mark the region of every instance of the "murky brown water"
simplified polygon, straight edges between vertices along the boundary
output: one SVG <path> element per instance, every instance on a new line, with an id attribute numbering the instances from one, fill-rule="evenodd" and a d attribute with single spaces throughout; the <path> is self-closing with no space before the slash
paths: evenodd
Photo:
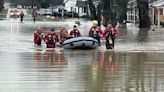
<path id="1" fill-rule="evenodd" d="M 164 69 L 164 65 L 163 61 L 164 53 L 149 53 L 123 52 L 105 51 L 107 52 L 99 51 L 59 51 L 57 52 L 52 50 L 50 51 L 29 53 L 11 54 L 0 54 L 0 82 L 0 86 L 1 92 L 37 92 L 35 91 L 44 92 L 102 92 L 164 92 L 164 75 L 163 71 Z"/>
<path id="2" fill-rule="evenodd" d="M 161 32 L 161 37 L 156 38 L 156 33 L 153 33 L 150 32 L 146 33 L 142 31 L 125 30 L 120 32 L 120 36 L 117 40 L 115 50 L 110 51 L 106 50 L 102 47 L 94 50 L 66 50 L 59 48 L 48 50 L 44 48 L 37 48 L 33 46 L 32 39 L 32 33 L 37 25 L 42 25 L 47 30 L 54 25 L 48 25 L 44 23 L 40 24 L 36 24 L 24 23 L 24 24 L 2 21 L 0 25 L 0 86 L 1 92 L 164 92 L 164 57 L 163 43 L 160 39 L 164 38 L 163 37 Z M 153 34 L 155 34 L 153 39 L 151 34 Z"/>

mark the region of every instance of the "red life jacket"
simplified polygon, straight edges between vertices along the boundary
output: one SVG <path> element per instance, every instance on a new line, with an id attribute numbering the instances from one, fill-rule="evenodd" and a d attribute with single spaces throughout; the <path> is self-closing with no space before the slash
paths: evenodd
<path id="1" fill-rule="evenodd" d="M 95 36 L 93 35 L 96 34 L 96 30 L 101 38 L 102 34 L 103 36 L 103 32 L 100 27 L 91 27 L 89 33 L 90 38 L 91 37 Z"/>

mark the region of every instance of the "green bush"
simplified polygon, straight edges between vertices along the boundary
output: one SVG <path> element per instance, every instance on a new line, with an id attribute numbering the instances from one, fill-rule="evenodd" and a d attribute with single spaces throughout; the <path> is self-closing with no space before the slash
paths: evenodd
<path id="1" fill-rule="evenodd" d="M 163 28 L 164 26 L 164 22 L 160 22 L 160 26 L 161 24 Z"/>
<path id="2" fill-rule="evenodd" d="M 1 10 L 0 11 L 0 19 L 6 18 L 7 10 L 3 9 Z"/>

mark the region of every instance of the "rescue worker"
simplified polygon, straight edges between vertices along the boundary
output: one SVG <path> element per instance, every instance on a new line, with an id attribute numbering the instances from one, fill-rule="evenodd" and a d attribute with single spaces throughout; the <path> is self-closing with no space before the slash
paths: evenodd
<path id="1" fill-rule="evenodd" d="M 61 28 L 60 32 L 60 36 L 61 44 L 66 40 L 69 38 L 68 31 L 67 32 L 66 28 L 62 27 L 64 28 Z"/>
<path id="2" fill-rule="evenodd" d="M 57 34 L 56 34 L 54 29 L 51 29 L 50 32 L 46 33 L 45 38 L 44 36 L 44 40 L 46 43 L 46 47 L 49 48 L 55 48 L 56 46 L 56 42 L 59 42 L 59 38 Z"/>
<path id="3" fill-rule="evenodd" d="M 114 49 L 115 41 L 115 40 L 118 36 L 119 35 L 118 30 L 114 24 L 113 26 L 114 38 L 112 39 L 114 43 L 113 42 L 113 47 Z"/>
<path id="4" fill-rule="evenodd" d="M 74 24 L 73 29 L 70 33 L 70 35 L 72 38 L 76 37 L 80 37 L 81 35 L 81 34 L 76 25 L 75 26 Z"/>
<path id="5" fill-rule="evenodd" d="M 42 45 L 43 35 L 43 29 L 41 27 L 37 27 L 35 31 L 34 32 L 34 36 L 33 41 L 35 46 L 41 46 Z"/>
<path id="6" fill-rule="evenodd" d="M 101 29 L 98 25 L 98 21 L 94 20 L 96 21 L 93 21 L 93 26 L 90 28 L 89 33 L 89 37 L 93 37 L 94 38 L 98 41 L 98 45 L 101 46 L 101 38 L 103 34 L 103 33 Z"/>
<path id="7" fill-rule="evenodd" d="M 119 35 L 118 34 L 117 30 L 116 30 L 114 25 L 110 24 L 108 24 L 106 29 L 105 30 L 104 37 L 105 35 L 106 43 L 106 49 L 114 49 L 115 38 Z"/>

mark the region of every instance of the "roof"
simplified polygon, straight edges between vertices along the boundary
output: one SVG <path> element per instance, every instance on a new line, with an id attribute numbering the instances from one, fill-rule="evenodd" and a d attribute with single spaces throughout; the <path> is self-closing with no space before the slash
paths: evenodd
<path id="1" fill-rule="evenodd" d="M 157 1 L 152 3 L 152 6 L 159 8 L 164 8 L 164 0 L 159 0 Z"/>

